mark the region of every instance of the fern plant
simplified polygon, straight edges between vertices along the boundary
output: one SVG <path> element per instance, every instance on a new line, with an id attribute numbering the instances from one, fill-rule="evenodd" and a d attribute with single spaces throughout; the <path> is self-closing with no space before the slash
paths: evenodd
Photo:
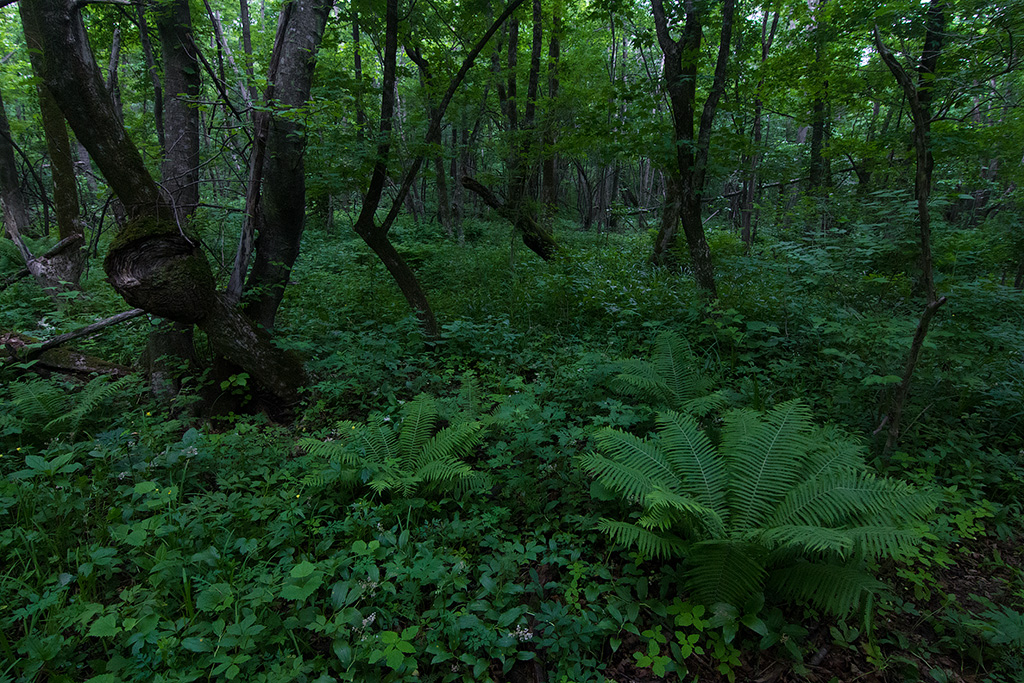
<path id="1" fill-rule="evenodd" d="M 323 470 L 306 478 L 306 485 L 320 486 L 335 482 L 366 483 L 376 494 L 392 490 L 406 497 L 421 489 L 429 491 L 448 490 L 458 494 L 486 487 L 490 483 L 487 476 L 474 470 L 463 460 L 482 439 L 483 425 L 477 421 L 462 421 L 438 430 L 440 416 L 434 398 L 422 395 L 405 405 L 400 425 L 381 417 L 372 424 L 363 425 L 343 420 L 336 425 L 337 440 L 302 439 L 298 445 L 312 455 L 327 459 L 331 463 Z"/>
<path id="2" fill-rule="evenodd" d="M 138 392 L 142 381 L 140 377 L 131 375 L 112 382 L 109 376 L 100 375 L 91 380 L 76 392 L 70 391 L 71 385 L 52 380 L 39 379 L 10 384 L 11 404 L 15 415 L 23 424 L 22 432 L 29 432 L 41 440 L 66 435 L 73 438 L 87 423 L 100 415 L 102 408 L 112 400 L 133 395 Z"/>
<path id="3" fill-rule="evenodd" d="M 805 601 L 838 615 L 854 609 L 865 595 L 882 587 L 864 567 L 868 560 L 900 556 L 912 550 L 918 537 L 915 528 L 933 508 L 932 500 L 906 484 L 868 473 L 861 450 L 834 430 L 813 427 L 807 407 L 793 400 L 764 415 L 746 409 L 726 413 L 719 443 L 715 446 L 691 416 L 673 411 L 659 413 L 657 438 L 644 439 L 610 428 L 597 433 L 598 452 L 585 455 L 581 465 L 603 484 L 643 509 L 636 523 L 602 518 L 599 526 L 618 542 L 636 546 L 643 555 L 659 558 L 680 557 L 685 560 L 687 586 L 706 604 L 725 602 L 738 606 L 754 594 L 768 589 L 786 600 Z"/>
<path id="4" fill-rule="evenodd" d="M 711 393 L 712 381 L 699 370 L 699 362 L 686 340 L 674 333 L 666 331 L 657 336 L 652 360 L 630 359 L 619 361 L 620 371 L 611 381 L 611 387 L 617 392 L 642 399 L 673 410 L 702 415 L 722 407 L 724 400 L 719 393 Z"/>

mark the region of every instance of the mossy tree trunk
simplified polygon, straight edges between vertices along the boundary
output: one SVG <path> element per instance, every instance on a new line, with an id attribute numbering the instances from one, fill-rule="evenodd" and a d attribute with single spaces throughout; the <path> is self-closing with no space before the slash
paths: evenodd
<path id="1" fill-rule="evenodd" d="M 89 46 L 79 6 L 66 0 L 25 0 L 18 5 L 24 23 L 38 27 L 40 73 L 79 140 L 84 145 L 127 211 L 129 223 L 112 244 L 103 265 L 110 283 L 127 302 L 152 314 L 185 324 L 196 324 L 207 333 L 214 350 L 245 370 L 252 378 L 284 403 L 295 402 L 306 377 L 299 360 L 275 347 L 269 334 L 227 303 L 215 288 L 212 272 L 198 241 L 190 237 L 185 227 L 177 224 L 170 201 L 150 176 L 137 149 L 118 119 Z"/>

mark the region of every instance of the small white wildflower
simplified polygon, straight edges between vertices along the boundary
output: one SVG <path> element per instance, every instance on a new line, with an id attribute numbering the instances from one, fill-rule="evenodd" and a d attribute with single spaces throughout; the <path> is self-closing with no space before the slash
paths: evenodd
<path id="1" fill-rule="evenodd" d="M 377 612 L 373 612 L 362 620 L 362 627 L 366 628 L 371 625 L 375 622 L 377 616 Z"/>
<path id="2" fill-rule="evenodd" d="M 533 632 L 522 625 L 518 625 L 514 632 L 510 632 L 507 636 L 516 638 L 519 642 L 526 642 L 532 640 L 534 636 Z"/>

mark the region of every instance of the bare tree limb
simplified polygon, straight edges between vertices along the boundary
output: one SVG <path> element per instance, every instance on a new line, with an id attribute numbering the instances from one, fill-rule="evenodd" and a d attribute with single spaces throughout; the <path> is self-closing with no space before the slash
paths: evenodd
<path id="1" fill-rule="evenodd" d="M 57 347 L 75 339 L 90 335 L 103 329 L 146 314 L 144 310 L 136 308 L 120 313 L 65 334 L 59 335 L 38 345 L 33 345 L 27 348 L 25 356 L 30 359 L 37 357 L 47 350 Z"/>

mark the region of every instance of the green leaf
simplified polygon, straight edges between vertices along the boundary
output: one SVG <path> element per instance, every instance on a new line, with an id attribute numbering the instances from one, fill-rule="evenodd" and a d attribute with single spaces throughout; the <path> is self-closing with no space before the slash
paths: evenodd
<path id="1" fill-rule="evenodd" d="M 117 614 L 113 613 L 101 617 L 95 621 L 91 625 L 87 635 L 91 637 L 110 637 L 114 636 L 123 630 L 117 624 Z"/>
<path id="2" fill-rule="evenodd" d="M 207 612 L 217 612 L 230 606 L 233 602 L 233 597 L 230 584 L 226 583 L 216 583 L 201 591 L 196 598 L 196 606 L 200 611 Z"/>
<path id="3" fill-rule="evenodd" d="M 290 573 L 291 577 L 296 578 L 303 578 L 311 575 L 316 568 L 316 565 L 307 561 L 304 561 L 293 567 Z"/>

